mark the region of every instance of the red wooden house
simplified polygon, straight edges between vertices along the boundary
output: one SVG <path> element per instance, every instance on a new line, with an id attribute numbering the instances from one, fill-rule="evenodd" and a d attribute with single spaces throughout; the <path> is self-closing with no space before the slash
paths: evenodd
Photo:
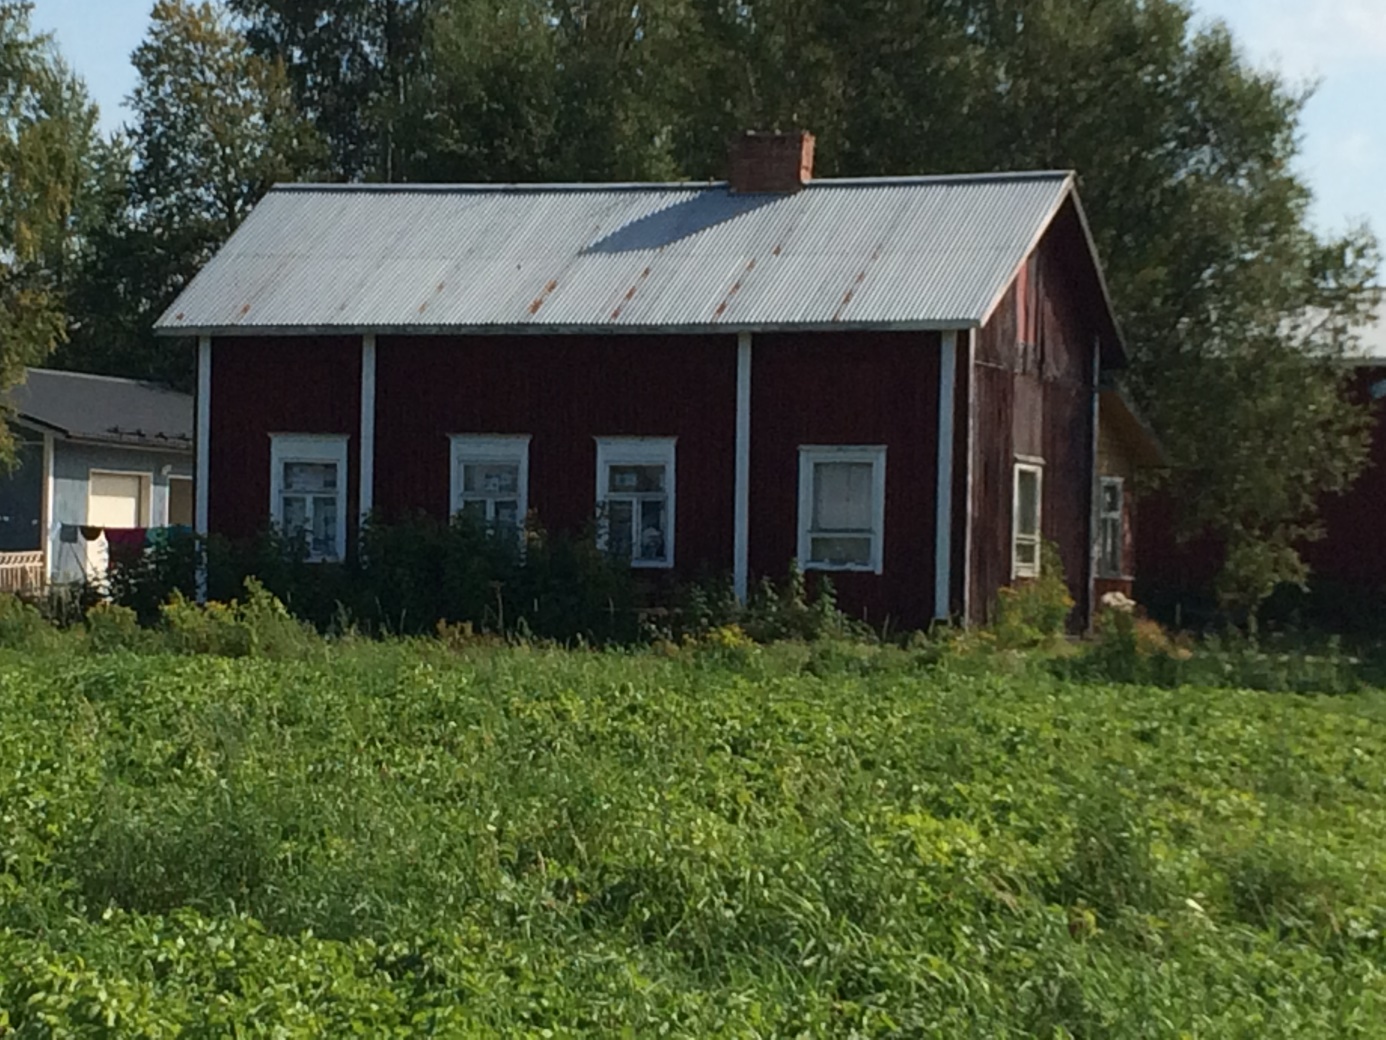
<path id="1" fill-rule="evenodd" d="M 1325 497 L 1320 506 L 1325 537 L 1305 546 L 1303 552 L 1311 571 L 1310 583 L 1327 596 L 1343 599 L 1343 612 L 1361 611 L 1370 604 L 1379 618 L 1382 608 L 1378 605 L 1386 601 L 1386 537 L 1377 526 L 1386 515 L 1386 314 L 1379 322 L 1365 331 L 1361 353 L 1348 361 L 1352 368 L 1349 391 L 1356 400 L 1369 404 L 1374 413 L 1367 465 L 1353 486 L 1343 495 Z"/>
<path id="2" fill-rule="evenodd" d="M 330 560 L 351 552 L 358 517 L 466 511 L 502 524 L 533 510 L 548 528 L 578 530 L 597 515 L 608 547 L 636 567 L 682 574 L 729 571 L 740 593 L 759 575 L 783 576 L 790 562 L 832 574 L 842 605 L 874 621 L 919 626 L 935 618 L 984 618 L 999 586 L 1038 573 L 1041 537 L 1057 544 L 1077 603 L 1090 610 L 1096 577 L 1099 378 L 1124 363 L 1123 348 L 1071 174 L 1064 172 L 813 181 L 810 135 L 747 135 L 734 146 L 730 183 L 429 186 L 295 185 L 273 189 L 158 323 L 160 333 L 199 337 L 197 522 L 202 530 L 247 537 L 270 522 L 308 530 L 313 553 Z"/>

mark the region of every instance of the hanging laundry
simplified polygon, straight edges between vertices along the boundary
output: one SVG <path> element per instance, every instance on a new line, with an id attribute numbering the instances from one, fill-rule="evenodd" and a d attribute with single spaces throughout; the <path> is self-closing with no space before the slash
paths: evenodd
<path id="1" fill-rule="evenodd" d="M 74 545 L 78 542 L 79 530 L 77 525 L 62 523 L 59 528 L 59 540 L 60 544 L 67 544 Z"/>
<path id="2" fill-rule="evenodd" d="M 144 528 L 133 528 L 125 529 L 107 527 L 104 532 L 111 551 L 127 555 L 136 555 L 144 549 L 148 540 L 148 530 Z"/>
<path id="3" fill-rule="evenodd" d="M 104 528 L 100 526 L 87 526 L 85 525 L 80 527 L 81 537 L 89 542 L 93 542 L 99 539 L 104 532 Z"/>

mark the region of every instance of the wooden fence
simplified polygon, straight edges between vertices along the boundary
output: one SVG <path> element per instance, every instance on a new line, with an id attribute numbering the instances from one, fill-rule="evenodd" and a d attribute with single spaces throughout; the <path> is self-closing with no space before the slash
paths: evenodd
<path id="1" fill-rule="evenodd" d="M 0 552 L 0 592 L 20 593 L 40 590 L 46 585 L 44 570 L 44 555 L 42 551 Z"/>

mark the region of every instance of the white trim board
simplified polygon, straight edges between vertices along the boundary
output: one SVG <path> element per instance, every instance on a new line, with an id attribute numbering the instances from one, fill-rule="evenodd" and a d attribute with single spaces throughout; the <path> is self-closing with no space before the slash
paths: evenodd
<path id="1" fill-rule="evenodd" d="M 376 373 L 377 351 L 376 337 L 374 333 L 366 333 L 362 340 L 360 403 L 360 440 L 358 486 L 358 513 L 362 523 L 366 520 L 373 508 L 376 417 Z"/>
<path id="2" fill-rule="evenodd" d="M 736 402 L 733 577 L 735 595 L 743 604 L 747 600 L 749 589 L 749 536 L 750 514 L 751 414 L 752 335 L 744 332 L 738 335 Z"/>
<path id="3" fill-rule="evenodd" d="M 936 480 L 934 619 L 947 620 L 951 614 L 951 579 L 955 397 L 957 358 L 957 332 L 944 332 L 941 337 Z"/>

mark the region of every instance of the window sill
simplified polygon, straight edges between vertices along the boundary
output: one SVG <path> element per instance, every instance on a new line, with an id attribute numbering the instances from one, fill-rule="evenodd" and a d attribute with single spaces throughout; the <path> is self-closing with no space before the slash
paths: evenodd
<path id="1" fill-rule="evenodd" d="M 673 565 L 672 561 L 649 561 L 631 560 L 629 563 L 630 568 L 642 570 L 669 570 L 673 569 Z"/>
<path id="2" fill-rule="evenodd" d="M 838 565 L 825 563 L 810 562 L 802 564 L 802 569 L 806 572 L 853 573 L 873 574 L 878 575 L 883 574 L 883 568 L 879 568 L 872 565 Z"/>

